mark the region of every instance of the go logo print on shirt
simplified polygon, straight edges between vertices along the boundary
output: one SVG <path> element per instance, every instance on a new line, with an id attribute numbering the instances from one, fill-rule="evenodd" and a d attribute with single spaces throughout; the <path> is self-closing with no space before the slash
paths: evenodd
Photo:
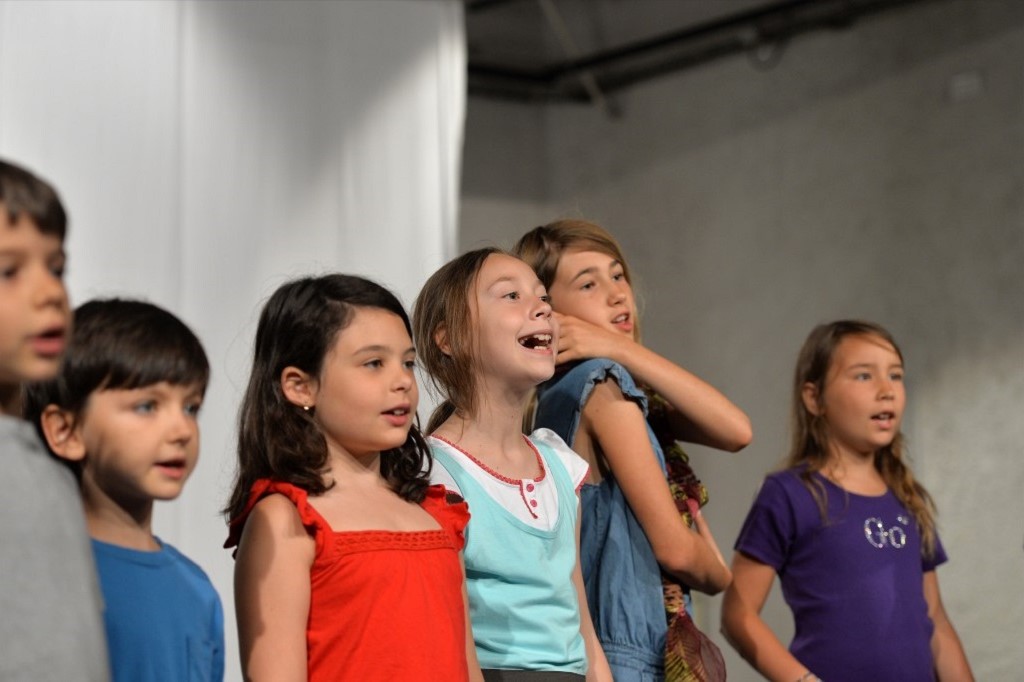
<path id="1" fill-rule="evenodd" d="M 876 548 L 883 549 L 887 546 L 891 546 L 896 549 L 902 549 L 906 545 L 907 537 L 904 527 L 909 524 L 909 519 L 902 514 L 897 517 L 897 521 L 903 526 L 896 525 L 886 529 L 882 520 L 877 517 L 870 517 L 864 521 L 864 531 L 867 541 Z"/>

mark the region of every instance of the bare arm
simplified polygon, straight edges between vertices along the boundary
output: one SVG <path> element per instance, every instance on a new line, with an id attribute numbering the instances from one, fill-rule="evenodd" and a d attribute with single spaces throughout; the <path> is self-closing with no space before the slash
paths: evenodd
<path id="1" fill-rule="evenodd" d="M 713 536 L 710 528 L 702 512 L 698 502 L 691 498 L 687 498 L 686 503 L 694 523 L 694 527 L 698 534 L 706 540 L 719 562 L 723 565 L 727 565 Z"/>
<path id="2" fill-rule="evenodd" d="M 467 665 L 469 673 L 469 678 L 470 682 L 484 682 L 484 680 L 479 662 L 477 656 L 470 615 L 468 594 L 465 582 L 465 568 L 460 555 L 460 563 L 462 563 L 463 585 L 462 589 L 463 597 L 465 618 L 466 648 Z"/>
<path id="3" fill-rule="evenodd" d="M 776 570 L 737 551 L 733 559 L 733 581 L 725 593 L 722 608 L 722 633 L 741 656 L 766 678 L 778 682 L 792 682 L 800 679 L 809 671 L 783 645 L 763 620 L 760 615 L 774 580 Z"/>
<path id="4" fill-rule="evenodd" d="M 307 679 L 307 658 L 306 629 L 310 599 L 310 570 L 315 554 L 315 542 L 308 534 L 291 502 L 279 495 L 271 495 L 257 503 L 246 522 L 239 545 L 234 575 L 236 612 L 242 670 L 246 681 L 303 682 Z"/>
<path id="5" fill-rule="evenodd" d="M 703 519 L 697 531 L 688 527 L 677 509 L 648 437 L 645 419 L 639 405 L 625 398 L 615 381 L 606 381 L 596 386 L 584 407 L 580 428 L 596 447 L 617 479 L 630 506 L 651 544 L 656 558 L 662 568 L 693 588 L 709 594 L 715 594 L 723 590 L 731 581 L 731 574 L 711 536 Z"/>
<path id="6" fill-rule="evenodd" d="M 673 409 L 672 425 L 677 439 L 735 452 L 749 444 L 752 438 L 751 424 L 748 416 L 715 388 L 678 365 L 624 335 L 608 331 L 571 316 L 557 315 L 560 325 L 558 363 L 593 357 L 606 357 L 624 366 L 636 380 L 650 387 L 667 401 Z"/>
<path id="7" fill-rule="evenodd" d="M 929 615 L 934 623 L 934 630 L 931 641 L 931 648 L 938 680 L 942 682 L 971 682 L 974 678 L 959 638 L 942 604 L 937 576 L 934 570 L 925 572 L 923 587 Z"/>
<path id="8" fill-rule="evenodd" d="M 578 505 L 577 514 L 576 533 L 576 562 L 572 575 L 572 580 L 577 593 L 580 612 L 580 630 L 586 646 L 586 654 L 588 665 L 586 677 L 587 682 L 613 682 L 611 671 L 592 622 L 579 560 L 580 534 L 580 526 L 581 512 Z"/>

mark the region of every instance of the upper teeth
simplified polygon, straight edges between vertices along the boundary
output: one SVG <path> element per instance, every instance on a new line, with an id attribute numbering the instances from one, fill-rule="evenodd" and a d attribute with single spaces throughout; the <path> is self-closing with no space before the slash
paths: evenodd
<path id="1" fill-rule="evenodd" d="M 525 337 L 520 340 L 521 345 L 529 347 L 546 347 L 551 343 L 552 335 L 548 333 L 541 333 Z"/>

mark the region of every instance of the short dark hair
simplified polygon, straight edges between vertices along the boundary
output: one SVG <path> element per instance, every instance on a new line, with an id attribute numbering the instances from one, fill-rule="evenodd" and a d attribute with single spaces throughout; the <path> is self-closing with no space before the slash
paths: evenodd
<path id="1" fill-rule="evenodd" d="M 30 218 L 42 234 L 54 236 L 64 241 L 67 224 L 67 216 L 56 190 L 48 183 L 21 167 L 0 159 L 0 202 L 6 212 L 8 221 L 13 225 L 23 216 Z"/>
<path id="2" fill-rule="evenodd" d="M 25 386 L 23 406 L 24 416 L 39 429 L 43 409 L 53 404 L 76 415 L 81 414 L 91 394 L 99 390 L 140 388 L 162 382 L 185 386 L 200 386 L 204 392 L 209 378 L 209 363 L 205 352 L 197 336 L 175 315 L 147 301 L 116 299 L 91 300 L 75 309 L 73 330 L 58 377 L 46 381 L 30 383 Z"/>

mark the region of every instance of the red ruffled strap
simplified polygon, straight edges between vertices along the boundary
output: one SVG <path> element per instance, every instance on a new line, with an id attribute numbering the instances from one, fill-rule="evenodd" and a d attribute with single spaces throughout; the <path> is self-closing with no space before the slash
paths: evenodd
<path id="1" fill-rule="evenodd" d="M 304 526 L 314 538 L 316 543 L 316 552 L 319 557 L 323 546 L 323 536 L 330 528 L 325 519 L 309 504 L 308 493 L 304 490 L 288 483 L 265 478 L 257 480 L 251 488 L 248 500 L 242 512 L 229 522 L 229 534 L 224 544 L 224 548 L 236 547 L 239 543 L 246 520 L 254 507 L 262 498 L 274 493 L 286 496 L 294 505 Z"/>
<path id="2" fill-rule="evenodd" d="M 465 545 L 465 539 L 464 532 L 470 518 L 469 506 L 461 496 L 439 484 L 428 487 L 426 496 L 420 505 L 438 521 L 442 528 L 452 539 L 457 550 L 461 551 Z"/>

